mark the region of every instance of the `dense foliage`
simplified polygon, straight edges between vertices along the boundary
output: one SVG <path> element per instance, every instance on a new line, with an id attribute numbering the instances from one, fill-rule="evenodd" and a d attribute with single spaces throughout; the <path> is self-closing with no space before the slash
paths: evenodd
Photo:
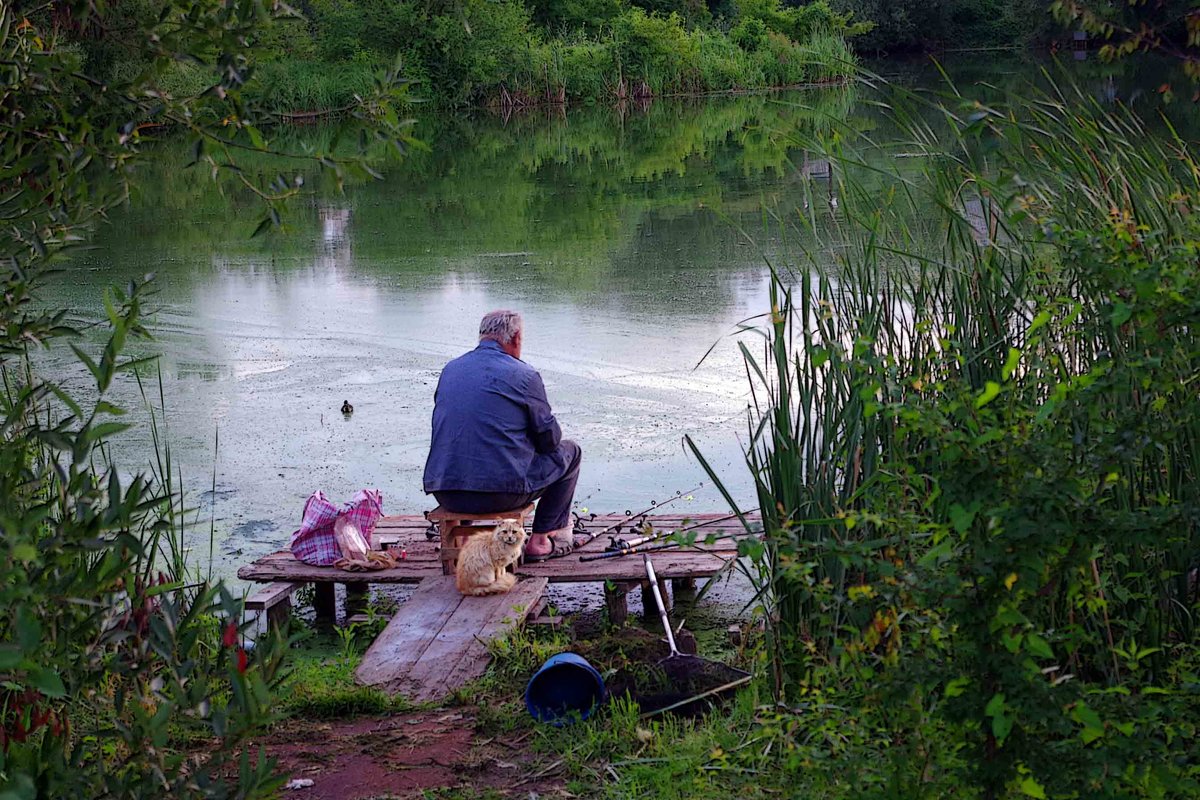
<path id="1" fill-rule="evenodd" d="M 1103 57 L 1156 49 L 1176 57 L 1195 72 L 1195 36 L 1200 16 L 1191 0 L 1115 3 L 1084 0 L 898 0 L 831 0 L 833 7 L 871 25 L 865 35 L 855 40 L 857 50 L 888 55 L 913 51 L 942 51 L 1049 46 L 1051 50 L 1068 47 L 1076 31 L 1087 32 Z"/>
<path id="2" fill-rule="evenodd" d="M 856 43 L 861 49 L 872 52 L 897 53 L 912 51 L 998 47 L 1028 47 L 1036 40 L 1055 34 L 1045 0 L 834 0 L 835 7 L 873 24 L 873 29 Z"/>
<path id="3" fill-rule="evenodd" d="M 0 796 L 6 798 L 270 797 L 281 784 L 270 762 L 250 752 L 247 742 L 270 718 L 270 694 L 282 678 L 282 638 L 265 639 L 251 652 L 243 645 L 241 603 L 184 559 L 192 543 L 170 451 L 157 426 L 139 432 L 158 445 L 155 464 L 119 466 L 108 459 L 106 443 L 126 431 L 125 410 L 111 401 L 113 386 L 148 376 L 147 361 L 125 354 L 150 336 L 143 313 L 150 287 L 140 279 L 95 299 L 97 321 L 87 337 L 62 309 L 46 308 L 39 295 L 55 259 L 82 240 L 139 179 L 147 135 L 166 125 L 187 135 L 193 168 L 234 181 L 260 199 L 264 228 L 278 218 L 279 204 L 300 187 L 279 175 L 252 180 L 237 166 L 237 153 L 272 149 L 258 125 L 262 111 L 240 94 L 254 65 L 253 33 L 278 10 L 258 2 L 179 1 L 155 4 L 153 15 L 104 16 L 85 3 L 0 5 L 0 263 L 0 527 Z M 395 115 L 398 86 L 383 82 L 364 95 L 349 115 L 386 141 L 404 143 L 407 128 Z M 99 41 L 93 30 L 140 52 L 137 69 L 103 74 L 89 72 L 90 57 L 77 42 Z M 208 77 L 202 91 L 181 96 L 164 88 L 163 78 L 184 62 Z M 63 383 L 47 380 L 37 370 L 48 354 L 71 349 L 78 377 Z M 364 165 L 308 150 L 304 157 L 339 177 Z"/>
<path id="4" fill-rule="evenodd" d="M 1194 621 L 1200 608 L 1200 397 L 1193 388 L 1200 365 L 1196 162 L 1183 140 L 1160 142 L 1130 115 L 1108 113 L 1074 91 L 996 106 L 950 101 L 934 115 L 901 101 L 895 113 L 930 166 L 914 172 L 860 170 L 862 141 L 832 150 L 848 177 L 838 189 L 847 223 L 795 280 L 781 271 L 763 358 L 745 350 L 757 398 L 748 453 L 768 534 L 763 546 L 747 545 L 765 611 L 768 660 L 778 696 L 803 714 L 836 722 L 809 702 L 815 693 L 856 719 L 859 748 L 887 740 L 889 752 L 872 776 L 886 797 L 941 796 L 937 783 L 973 787 L 981 797 L 1194 797 L 1200 789 L 1200 634 Z"/>
<path id="5" fill-rule="evenodd" d="M 296 4 L 294 14 L 264 18 L 253 37 L 261 59 L 252 92 L 276 110 L 301 112 L 339 109 L 370 86 L 372 73 L 399 60 L 407 76 L 422 82 L 425 96 L 447 103 L 492 102 L 515 105 L 571 99 L 620 99 L 641 96 L 800 84 L 845 77 L 852 72 L 854 59 L 845 38 L 866 29 L 845 13 L 837 13 L 823 0 L 795 8 L 783 8 L 777 0 L 753 0 L 712 13 L 706 5 L 670 2 L 639 4 L 623 0 L 524 3 L 520 0 L 455 0 L 446 3 L 415 0 L 307 0 Z M 140 47 L 113 32 L 132 18 L 146 22 L 156 13 L 155 4 L 139 0 L 112 7 L 100 25 L 71 31 L 92 74 L 117 77 L 136 75 L 146 64 Z M 163 87 L 179 95 L 203 90 L 211 76 L 193 62 L 179 62 L 160 75 Z"/>
<path id="6" fill-rule="evenodd" d="M 1191 0 L 1167 0 L 1163 2 L 1118 4 L 1088 2 L 1088 0 L 1056 0 L 1050 5 L 1056 18 L 1065 24 L 1093 35 L 1101 42 L 1100 55 L 1109 60 L 1125 57 L 1137 52 L 1153 52 L 1165 54 L 1179 62 L 1185 75 L 1194 82 L 1200 80 L 1200 9 Z M 1173 91 L 1171 84 L 1164 84 L 1162 91 L 1166 95 Z"/>

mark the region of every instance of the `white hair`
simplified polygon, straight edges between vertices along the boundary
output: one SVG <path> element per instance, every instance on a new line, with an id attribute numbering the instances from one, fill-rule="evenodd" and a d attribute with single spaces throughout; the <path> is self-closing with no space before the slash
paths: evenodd
<path id="1" fill-rule="evenodd" d="M 519 312 L 511 310 L 497 310 L 488 313 L 482 318 L 479 328 L 479 341 L 493 340 L 503 345 L 508 345 L 512 343 L 517 334 L 523 330 L 523 320 Z"/>

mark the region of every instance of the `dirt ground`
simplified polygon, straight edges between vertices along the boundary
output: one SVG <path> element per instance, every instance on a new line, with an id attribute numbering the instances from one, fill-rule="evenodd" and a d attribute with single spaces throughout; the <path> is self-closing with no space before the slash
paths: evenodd
<path id="1" fill-rule="evenodd" d="M 442 710 L 328 721 L 290 720 L 255 743 L 276 759 L 290 779 L 311 779 L 313 786 L 285 792 L 283 796 L 300 800 L 367 800 L 423 797 L 426 790 L 463 788 L 465 797 L 473 797 L 491 790 L 516 797 L 565 797 L 553 762 L 545 766 L 527 747 L 529 734 L 510 742 L 478 736 L 471 709 Z"/>

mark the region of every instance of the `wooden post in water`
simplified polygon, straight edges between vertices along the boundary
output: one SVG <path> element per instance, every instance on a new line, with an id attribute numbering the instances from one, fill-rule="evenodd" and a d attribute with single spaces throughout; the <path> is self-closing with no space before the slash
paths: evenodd
<path id="1" fill-rule="evenodd" d="M 344 583 L 346 592 L 345 609 L 347 618 L 357 614 L 362 614 L 366 613 L 368 605 L 369 589 L 369 585 L 365 583 Z"/>
<path id="2" fill-rule="evenodd" d="M 628 615 L 627 595 L 633 584 L 625 581 L 618 582 L 606 581 L 604 585 L 604 593 L 609 625 L 613 627 L 621 627 L 626 623 Z"/>
<path id="3" fill-rule="evenodd" d="M 331 626 L 336 622 L 336 600 L 334 583 L 325 581 L 314 582 L 314 608 L 317 624 Z"/>

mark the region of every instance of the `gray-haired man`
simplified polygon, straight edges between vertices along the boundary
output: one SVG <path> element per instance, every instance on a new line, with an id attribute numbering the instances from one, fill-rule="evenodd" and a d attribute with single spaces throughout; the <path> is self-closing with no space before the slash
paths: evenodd
<path id="1" fill-rule="evenodd" d="M 446 364 L 435 391 L 431 447 L 424 471 L 424 487 L 444 508 L 468 514 L 480 514 L 517 509 L 538 498 L 532 535 L 526 545 L 526 560 L 538 561 L 569 554 L 574 546 L 569 514 L 581 462 L 581 450 L 574 442 L 562 439 L 561 431 L 549 405 L 539 372 L 520 360 L 523 337 L 523 320 L 516 311 L 498 310 L 484 316 L 479 327 L 479 344 L 474 350 Z"/>

